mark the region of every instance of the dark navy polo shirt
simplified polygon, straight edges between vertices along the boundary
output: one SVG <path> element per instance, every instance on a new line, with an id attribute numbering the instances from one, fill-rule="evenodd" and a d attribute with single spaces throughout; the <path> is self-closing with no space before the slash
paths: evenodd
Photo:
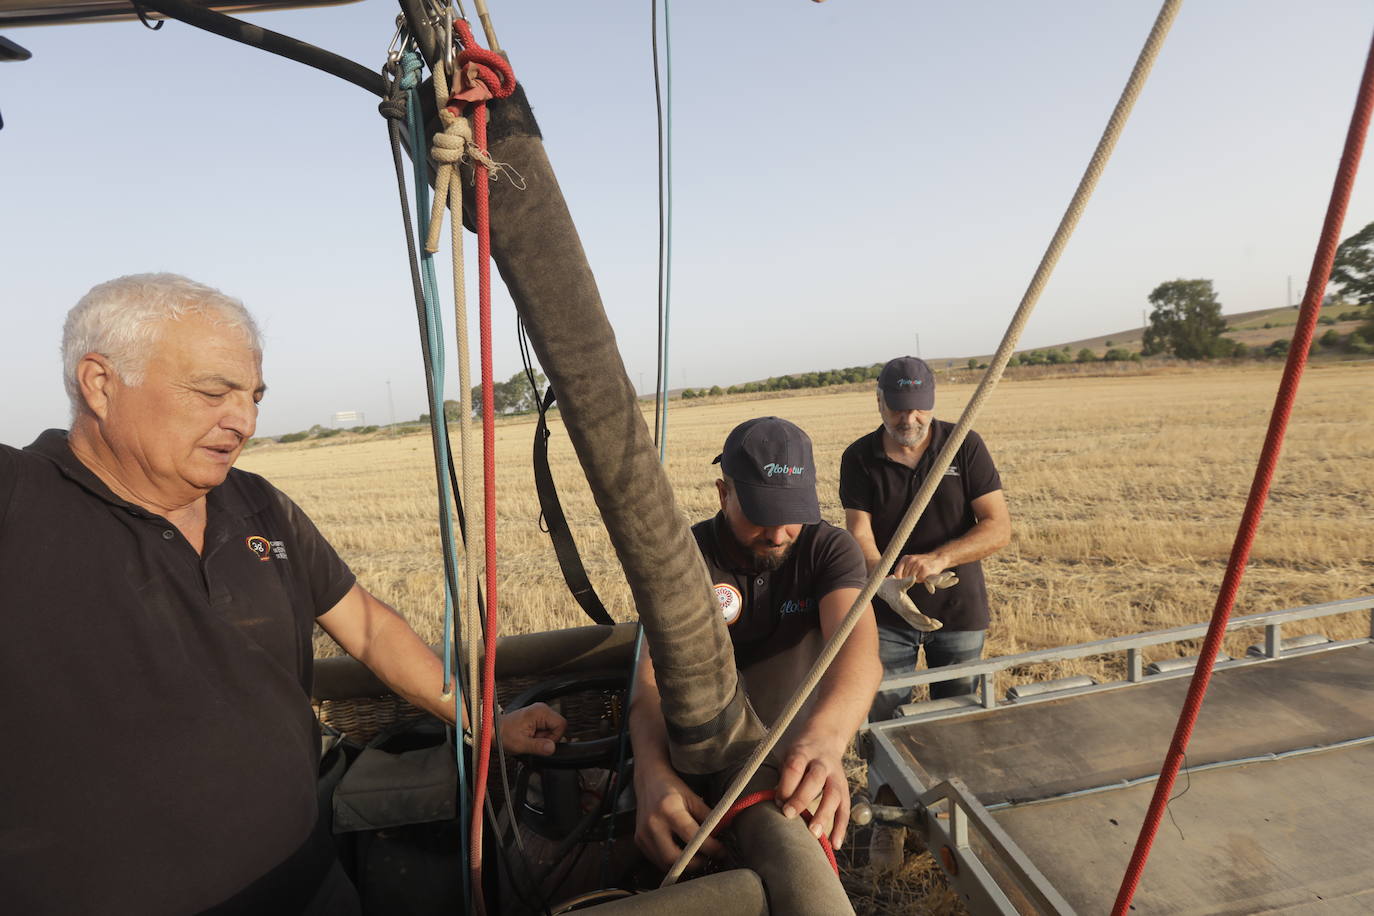
<path id="1" fill-rule="evenodd" d="M 171 522 L 117 497 L 69 451 L 65 433 L 52 429 L 23 451 L 0 445 L 0 702 L 4 711 L 5 749 L 0 757 L 0 894 L 9 913 L 191 914 L 231 899 L 305 847 L 317 819 L 318 733 L 309 702 L 314 617 L 331 609 L 351 589 L 355 578 L 299 508 L 259 476 L 235 470 L 208 495 L 204 551 L 199 556 Z"/>
<path id="2" fill-rule="evenodd" d="M 819 599 L 840 588 L 862 588 L 867 582 L 866 566 L 860 546 L 848 532 L 825 522 L 804 526 L 790 554 L 778 569 L 766 572 L 752 572 L 752 557 L 735 542 L 722 512 L 693 526 L 692 531 L 711 574 L 713 584 L 734 648 L 737 666 L 742 668 L 795 646 L 809 632 L 819 628 Z"/>
<path id="3" fill-rule="evenodd" d="M 930 442 L 913 469 L 887 457 L 883 446 L 882 427 L 850 444 L 842 455 L 839 494 L 843 508 L 868 512 L 872 518 L 872 528 L 878 550 L 883 552 L 895 534 L 906 511 L 951 434 L 955 424 L 934 419 L 931 426 Z M 900 554 L 925 554 L 968 532 L 978 522 L 971 501 L 1002 488 L 1000 477 L 984 443 L 976 432 L 970 430 Z M 909 593 L 920 610 L 953 630 L 985 630 L 989 622 L 987 591 L 980 561 L 954 566 L 960 584 L 931 595 L 919 583 Z M 878 625 L 900 629 L 910 626 L 876 596 L 873 602 Z"/>

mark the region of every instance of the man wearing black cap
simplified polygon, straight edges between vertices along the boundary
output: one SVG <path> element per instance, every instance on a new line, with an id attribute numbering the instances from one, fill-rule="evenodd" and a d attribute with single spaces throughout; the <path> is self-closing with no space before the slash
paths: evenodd
<path id="1" fill-rule="evenodd" d="M 922 645 L 930 668 L 950 665 L 980 657 L 989 616 L 987 596 L 980 560 L 1007 545 L 1012 527 L 999 476 L 981 436 L 970 430 L 888 576 L 892 581 L 884 589 L 899 603 L 904 589 L 931 623 L 909 612 L 904 616 L 879 597 L 874 602 L 884 674 L 888 677 L 913 672 Z M 840 498 L 846 514 L 846 526 L 861 546 L 869 571 L 875 568 L 955 425 L 933 418 L 935 378 L 927 363 L 910 355 L 888 361 L 879 376 L 877 397 L 882 426 L 851 444 L 841 457 Z M 878 692 L 869 719 L 883 720 L 910 697 L 909 689 Z M 931 684 L 932 699 L 972 693 L 972 678 Z M 917 584 L 954 581 L 940 590 L 917 588 Z"/>
<path id="2" fill-rule="evenodd" d="M 731 431 L 719 458 L 723 478 L 716 481 L 721 512 L 693 527 L 726 622 L 749 700 L 764 723 L 772 723 L 851 607 L 867 579 L 863 552 L 848 533 L 821 520 L 811 442 L 802 430 L 786 420 L 767 416 L 745 422 Z M 862 617 L 813 694 L 778 746 L 781 763 L 776 798 L 787 817 L 795 816 L 817 799 L 811 829 L 840 846 L 848 817 L 849 792 L 840 757 L 865 717 L 881 677 L 872 612 Z M 653 668 L 646 646 L 630 716 L 637 802 L 636 842 L 645 855 L 667 868 L 711 809 L 672 769 Z M 707 841 L 702 850 L 711 856 L 721 851 L 716 841 Z"/>

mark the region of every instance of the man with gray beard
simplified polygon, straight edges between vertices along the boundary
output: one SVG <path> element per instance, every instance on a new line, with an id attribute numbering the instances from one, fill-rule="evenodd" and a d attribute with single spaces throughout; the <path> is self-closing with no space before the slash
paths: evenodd
<path id="1" fill-rule="evenodd" d="M 881 598 L 873 599 L 879 634 L 879 652 L 887 678 L 913 672 L 923 645 L 928 667 L 951 665 L 980 657 L 989 620 L 987 593 L 980 561 L 1009 543 L 1011 523 L 998 472 L 979 434 L 970 430 L 888 575 L 894 581 L 878 593 L 906 593 L 932 622 L 933 629 L 919 630 Z M 923 359 L 907 356 L 890 360 L 879 374 L 877 399 L 882 425 L 850 445 L 842 455 L 839 490 L 847 527 L 862 548 L 870 574 L 877 565 L 955 425 L 933 418 L 935 377 Z M 886 719 L 911 696 L 908 689 L 879 691 L 870 712 L 870 722 Z M 975 688 L 972 677 L 931 684 L 932 699 L 968 694 Z M 925 582 L 947 581 L 946 570 L 958 577 L 954 585 L 935 591 L 923 587 Z"/>

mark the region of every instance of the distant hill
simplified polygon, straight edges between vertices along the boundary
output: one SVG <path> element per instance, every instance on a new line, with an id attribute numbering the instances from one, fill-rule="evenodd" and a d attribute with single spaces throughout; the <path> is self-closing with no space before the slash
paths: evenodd
<path id="1" fill-rule="evenodd" d="M 668 393 L 669 399 L 706 397 L 715 394 L 753 393 L 808 388 L 856 381 L 851 378 L 838 379 L 834 376 L 867 369 L 870 379 L 875 378 L 882 362 L 866 367 L 817 370 L 720 386 L 718 391 L 708 388 L 673 388 Z M 1227 325 L 1226 336 L 1251 348 L 1262 350 L 1277 340 L 1290 341 L 1300 312 L 1297 306 L 1262 309 L 1224 315 Z M 1089 349 L 1099 361 L 1110 350 L 1124 351 L 1128 354 L 1140 353 L 1143 341 L 1143 328 L 1137 327 L 1113 333 L 1046 346 L 1020 349 L 1016 353 L 1066 351 L 1071 362 L 1075 362 L 1081 350 Z M 1361 319 L 1339 320 L 1341 314 L 1357 312 L 1360 306 L 1347 304 L 1331 304 L 1323 307 L 1318 317 L 1322 327 L 1317 336 L 1332 328 L 1342 335 L 1348 334 L 1361 324 Z M 931 366 L 942 371 L 967 369 L 970 359 L 983 366 L 991 359 L 992 353 L 971 356 L 926 358 Z M 653 394 L 641 395 L 640 400 L 652 401 Z"/>
<path id="2" fill-rule="evenodd" d="M 1248 346 L 1266 345 L 1277 339 L 1290 340 L 1300 311 L 1296 306 L 1263 309 L 1223 315 L 1227 323 L 1226 336 Z M 1136 327 L 1114 333 L 1042 347 L 1024 348 L 1015 352 L 1043 351 L 1067 348 L 1075 355 L 1083 348 L 1091 349 L 1099 359 L 1108 349 L 1121 348 L 1134 352 L 1141 351 L 1144 328 Z M 1341 334 L 1348 333 L 1360 324 L 1359 320 L 1335 321 L 1341 313 L 1357 310 L 1358 306 L 1346 304 L 1324 305 L 1318 318 L 1324 325 L 1333 326 Z M 965 367 L 970 356 L 930 359 L 932 365 L 952 364 L 959 368 Z M 974 356 L 980 363 L 990 360 L 992 353 Z"/>

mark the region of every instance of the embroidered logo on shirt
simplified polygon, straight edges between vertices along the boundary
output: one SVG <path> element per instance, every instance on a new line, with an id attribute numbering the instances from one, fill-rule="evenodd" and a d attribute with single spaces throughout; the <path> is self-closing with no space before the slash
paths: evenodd
<path id="1" fill-rule="evenodd" d="M 262 563 L 274 558 L 281 560 L 287 560 L 287 552 L 283 542 L 279 540 L 270 541 L 262 536 L 254 535 L 246 538 L 246 545 Z"/>
<path id="2" fill-rule="evenodd" d="M 727 583 L 718 583 L 713 586 L 723 616 L 727 625 L 732 625 L 741 615 L 743 608 L 743 603 L 741 594 L 734 586 Z"/>
<path id="3" fill-rule="evenodd" d="M 958 477 L 960 474 L 958 467 L 954 465 L 950 465 L 944 472 L 944 476 L 953 476 Z"/>
<path id="4" fill-rule="evenodd" d="M 779 608 L 782 615 L 805 613 L 812 610 L 812 598 L 807 598 L 800 601 L 793 599 L 784 600 Z"/>
<path id="5" fill-rule="evenodd" d="M 271 559 L 271 544 L 266 538 L 256 535 L 247 537 L 246 541 L 247 547 L 257 556 L 259 560 L 265 562 Z"/>

